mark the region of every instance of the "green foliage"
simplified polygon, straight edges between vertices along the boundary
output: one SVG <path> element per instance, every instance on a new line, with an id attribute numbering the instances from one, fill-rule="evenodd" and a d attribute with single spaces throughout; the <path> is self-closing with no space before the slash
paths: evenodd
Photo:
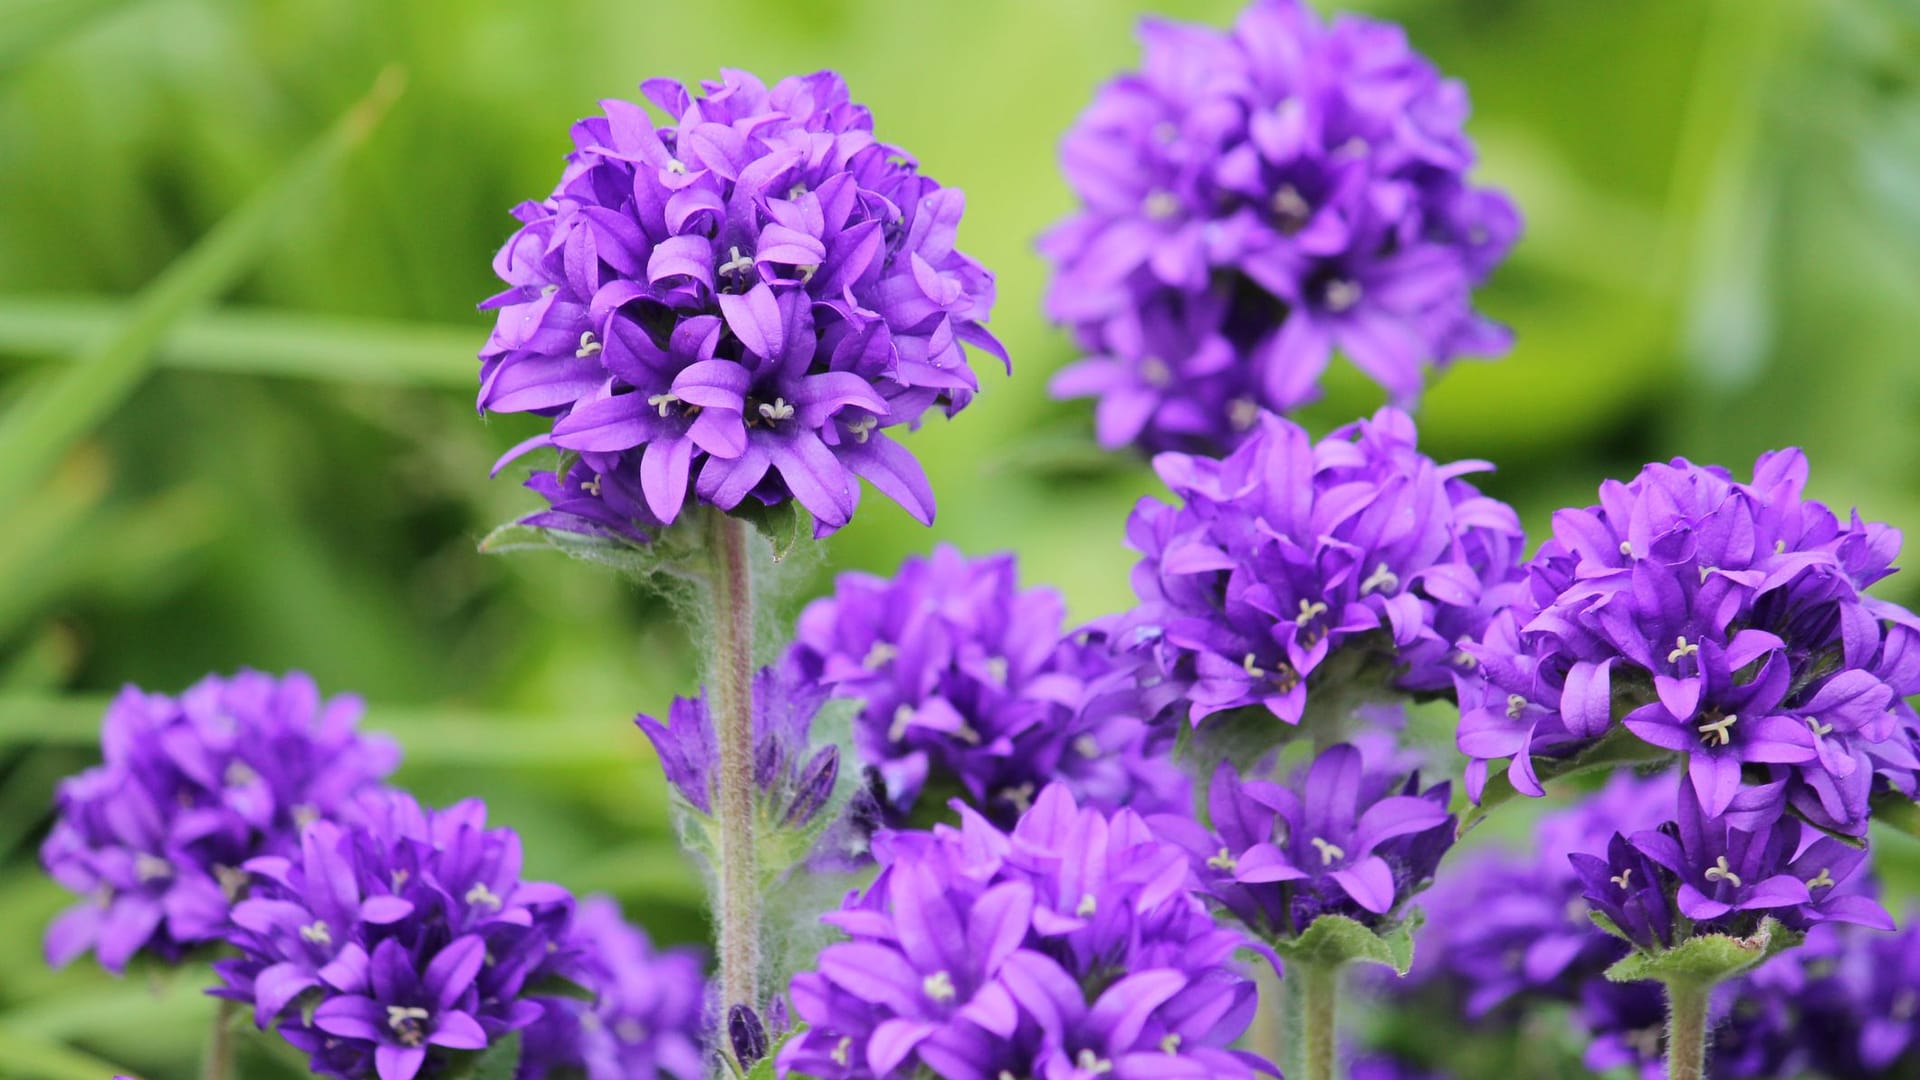
<path id="1" fill-rule="evenodd" d="M 1376 931 L 1348 917 L 1337 915 L 1321 915 L 1298 937 L 1273 943 L 1274 950 L 1287 962 L 1317 967 L 1338 969 L 1354 963 L 1383 965 L 1404 976 L 1410 969 L 1413 961 L 1414 936 L 1424 919 L 1423 913 L 1416 908 L 1404 919 Z"/>
<path id="2" fill-rule="evenodd" d="M 1637 950 L 1613 964 L 1606 972 L 1607 979 L 1617 982 L 1650 981 L 1708 988 L 1752 969 L 1774 956 L 1801 943 L 1806 935 L 1785 927 L 1769 916 L 1752 935 L 1743 938 L 1720 933 L 1694 936 L 1667 950 Z M 1597 917 L 1594 921 L 1617 936 L 1619 930 Z"/>
<path id="3" fill-rule="evenodd" d="M 788 1042 L 803 1035 L 807 1029 L 807 1025 L 802 1022 L 779 1037 L 770 1048 L 768 1054 L 747 1071 L 745 1080 L 774 1080 L 778 1077 L 777 1064 L 782 1049 Z M 811 1080 L 802 1074 L 790 1072 L 786 1074 L 786 1080 Z"/>

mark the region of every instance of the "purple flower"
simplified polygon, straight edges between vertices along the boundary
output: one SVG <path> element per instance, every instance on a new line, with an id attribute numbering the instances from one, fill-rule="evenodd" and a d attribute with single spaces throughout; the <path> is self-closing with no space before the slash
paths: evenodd
<path id="1" fill-rule="evenodd" d="M 263 856 L 245 864 L 257 883 L 251 895 L 236 906 L 227 939 L 239 956 L 215 962 L 223 997 L 252 1003 L 260 1027 L 274 1026 L 289 1043 L 308 1054 L 315 1073 L 353 1080 L 410 1080 L 417 1075 L 438 1075 L 452 1052 L 474 1051 L 541 1018 L 544 1006 L 526 995 L 548 977 L 572 977 L 581 960 L 571 946 L 572 898 L 559 887 L 520 879 L 520 841 L 510 830 L 485 828 L 485 806 L 473 800 L 442 811 L 426 811 L 403 793 L 369 796 L 361 824 L 349 827 L 319 821 L 305 828 L 297 857 Z"/>
<path id="2" fill-rule="evenodd" d="M 1897 935 L 1862 932 L 1843 927 L 1821 973 L 1799 991 L 1808 1014 L 1802 1036 L 1823 1074 L 1835 1077 L 1867 1076 L 1888 1077 L 1908 1075 L 1920 1057 L 1920 1044 L 1914 1019 L 1920 1012 L 1920 929 L 1916 929 L 1915 914 L 1910 912 L 1906 929 Z"/>
<path id="3" fill-rule="evenodd" d="M 801 828 L 810 824 L 833 795 L 840 765 L 837 746 L 811 747 L 811 724 L 828 695 L 824 687 L 802 673 L 798 665 L 787 660 L 761 669 L 753 680 L 754 781 L 763 801 L 763 815 L 781 828 Z M 719 760 L 718 738 L 704 692 L 697 698 L 676 698 L 670 708 L 667 725 L 644 713 L 635 722 L 652 742 L 668 780 L 697 812 L 710 816 Z"/>
<path id="4" fill-rule="evenodd" d="M 1180 849 L 1159 839 L 1137 813 L 1077 807 L 1064 785 L 1051 785 L 1008 834 L 963 805 L 961 827 L 882 834 L 875 847 L 883 871 L 873 885 L 826 918 L 850 938 L 823 951 L 817 969 L 794 978 L 791 992 L 796 1014 L 810 1026 L 782 1052 L 781 1067 L 828 1080 L 900 1080 L 926 1072 L 955 1080 L 997 1080 L 1002 1074 L 1078 1078 L 1247 1078 L 1268 1065 L 1229 1047 L 1246 1027 L 1255 1008 L 1254 987 L 1231 960 L 1246 939 L 1217 926 L 1187 887 L 1186 859 Z"/>
<path id="5" fill-rule="evenodd" d="M 1468 787 L 1477 798 L 1490 762 L 1510 756 L 1509 777 L 1527 795 L 1541 793 L 1533 759 L 1575 753 L 1620 724 L 1640 740 L 1687 756 L 1693 789 L 1710 815 L 1755 808 L 1753 798 L 1785 802 L 1826 827 L 1860 834 L 1875 783 L 1909 794 L 1915 791 L 1914 712 L 1902 699 L 1920 689 L 1920 617 L 1862 591 L 1889 572 L 1900 535 L 1884 525 L 1841 521 L 1818 502 L 1802 499 L 1807 463 L 1797 450 L 1762 455 L 1750 484 L 1682 460 L 1647 467 L 1633 482 L 1602 485 L 1600 506 L 1556 513 L 1553 534 L 1528 565 L 1528 581 L 1513 610 L 1497 615 L 1470 651 L 1477 665 L 1454 672 L 1462 710 L 1458 746 L 1475 761 Z M 1766 787 L 1742 786 L 1748 766 L 1771 777 Z"/>
<path id="6" fill-rule="evenodd" d="M 89 898 L 60 915 L 46 934 L 48 962 L 62 966 L 92 947 L 103 966 L 118 972 L 139 952 L 173 963 L 189 948 L 216 940 L 226 927 L 232 904 L 247 892 L 249 859 L 294 849 L 302 823 L 350 815 L 353 796 L 377 785 L 398 763 L 398 751 L 389 740 L 356 731 L 362 703 L 350 695 L 323 701 L 309 676 L 296 672 L 280 677 L 245 670 L 229 678 L 208 676 L 176 698 L 126 687 L 110 706 L 101 728 L 104 764 L 63 781 L 57 796 L 57 818 L 40 854 L 47 872 L 64 887 Z"/>
<path id="7" fill-rule="evenodd" d="M 1789 816 L 1753 822 L 1751 828 L 1706 815 L 1691 785 L 1681 785 L 1678 819 L 1667 827 L 1635 833 L 1631 845 L 1677 881 L 1677 912 L 1692 921 L 1695 934 L 1718 932 L 1745 934 L 1765 915 L 1771 915 L 1790 927 L 1802 928 L 1818 922 L 1842 921 L 1891 931 L 1893 924 L 1886 912 L 1870 898 L 1841 888 L 1863 864 L 1867 851 L 1821 834 L 1805 840 L 1800 822 Z"/>
<path id="8" fill-rule="evenodd" d="M 1353 1060 L 1348 1073 L 1350 1080 L 1449 1080 L 1446 1074 L 1414 1066 L 1396 1057 L 1383 1054 L 1369 1054 Z"/>
<path id="9" fill-rule="evenodd" d="M 1321 915 L 1342 915 L 1375 927 L 1390 922 L 1413 895 L 1425 888 L 1454 837 L 1454 821 L 1448 810 L 1448 784 L 1420 791 L 1417 776 L 1369 777 L 1361 751 L 1344 743 L 1322 752 L 1292 786 L 1242 778 L 1223 762 L 1208 791 L 1211 831 L 1184 817 L 1155 817 L 1154 826 L 1186 849 L 1205 893 L 1264 940 L 1285 940 L 1303 933 Z"/>
<path id="10" fill-rule="evenodd" d="M 1371 419 L 1339 429 L 1316 445 L 1298 425 L 1271 415 L 1224 461 L 1170 453 L 1155 458 L 1155 470 L 1181 502 L 1176 506 L 1143 499 L 1128 522 L 1128 542 L 1143 555 L 1132 576 L 1142 607 L 1128 620 L 1135 639 L 1149 642 L 1165 678 L 1186 691 L 1194 722 L 1220 711 L 1260 705 L 1288 724 L 1300 723 L 1319 669 L 1341 656 L 1344 681 L 1390 684 L 1404 691 L 1443 691 L 1461 658 L 1455 642 L 1476 636 L 1510 589 L 1523 537 L 1513 509 L 1480 493 L 1461 476 L 1491 467 L 1475 460 L 1440 466 L 1417 451 L 1413 421 L 1403 413 L 1384 408 Z"/>
<path id="11" fill-rule="evenodd" d="M 840 696 L 862 702 L 854 724 L 854 747 L 864 765 L 876 771 L 886 814 L 895 825 L 905 823 L 925 795 L 959 794 L 994 820 L 1008 823 L 1028 807 L 1039 789 L 1059 777 L 1080 802 L 1110 810 L 1126 804 L 1148 811 L 1187 804 L 1186 782 L 1169 758 L 1171 736 L 1151 724 L 1156 706 L 1138 691 L 1138 658 L 1111 648 L 1104 627 L 1063 635 L 1064 600 L 1053 589 L 1020 589 L 1012 554 L 971 559 L 943 544 L 927 558 L 909 558 L 891 580 L 857 572 L 840 575 L 832 595 L 813 602 L 801 615 L 791 656 L 800 667 Z"/>
<path id="12" fill-rule="evenodd" d="M 1055 269 L 1046 312 L 1071 330 L 1087 358 L 1060 373 L 1051 387 L 1058 397 L 1098 397 L 1097 430 L 1101 445 L 1216 452 L 1231 447 L 1252 429 L 1261 409 L 1284 412 L 1316 398 L 1321 375 L 1336 347 L 1403 406 L 1418 398 L 1426 369 L 1465 354 L 1502 354 L 1510 335 L 1475 312 L 1471 296 L 1519 235 L 1520 217 L 1503 194 L 1468 184 L 1475 151 L 1461 130 L 1468 111 L 1464 88 L 1442 77 L 1394 25 L 1348 15 L 1326 24 L 1298 0 L 1254 0 L 1230 32 L 1152 19 L 1142 24 L 1143 65 L 1105 86 L 1064 140 L 1061 165 L 1081 207 L 1041 241 Z"/>
<path id="13" fill-rule="evenodd" d="M 510 288 L 482 304 L 499 315 L 481 358 L 479 408 L 553 417 L 553 430 L 517 447 L 514 454 L 549 445 L 562 450 L 562 466 L 535 486 L 553 505 L 531 524 L 630 541 L 676 519 L 690 496 L 729 512 L 749 497 L 766 506 L 795 499 L 827 534 L 851 520 L 862 476 L 925 523 L 933 518 L 933 493 L 916 460 L 885 429 L 917 425 L 931 406 L 958 413 L 978 388 L 962 346 L 971 344 L 1005 360 L 1005 352 L 984 326 L 994 298 L 993 276 L 954 247 L 964 196 L 920 174 L 911 156 L 875 139 L 871 116 L 832 71 L 785 79 L 769 89 L 748 72 L 728 71 L 696 95 L 672 80 L 649 79 L 641 91 L 669 120 L 661 126 L 638 104 L 615 100 L 573 127 L 574 150 L 551 197 L 515 208 L 522 226 L 495 258 L 494 271 Z"/>
<path id="14" fill-rule="evenodd" d="M 1609 842 L 1603 857 L 1574 851 L 1568 856 L 1584 888 L 1584 898 L 1592 908 L 1612 922 L 1628 940 L 1643 950 L 1663 948 L 1673 945 L 1674 921 L 1659 865 L 1618 832 Z"/>
<path id="15" fill-rule="evenodd" d="M 559 1070 L 583 1070 L 588 1080 L 699 1080 L 703 1075 L 701 1041 L 705 981 L 698 952 L 687 948 L 656 949 L 642 929 L 623 920 L 617 904 L 608 897 L 590 897 L 580 901 L 567 946 L 581 958 L 575 978 L 597 996 L 593 1002 L 547 999 L 543 1016 L 525 1032 L 520 1080 L 541 1080 Z"/>

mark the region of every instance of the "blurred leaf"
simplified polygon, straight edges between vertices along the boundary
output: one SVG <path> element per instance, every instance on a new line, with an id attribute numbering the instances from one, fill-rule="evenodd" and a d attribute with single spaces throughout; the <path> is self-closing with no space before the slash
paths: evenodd
<path id="1" fill-rule="evenodd" d="M 128 1070 L 70 1048 L 33 1038 L 0 1024 L 0 1074 L 20 1080 L 105 1080 L 109 1077 L 128 1074 Z"/>
<path id="2" fill-rule="evenodd" d="M 129 5 L 134 0 L 0 0 L 0 79 L 4 79 L 39 51 L 92 21 Z"/>
<path id="3" fill-rule="evenodd" d="M 483 329 L 347 318 L 267 310 L 229 309 L 181 318 L 155 344 L 154 363 L 165 367 L 223 373 L 294 377 L 359 384 L 470 388 L 476 385 L 476 354 L 484 335 Z M 72 358 L 74 348 L 90 346 L 112 331 L 103 329 L 126 321 L 130 303 L 101 297 L 17 296 L 0 298 L 0 353 Z"/>
<path id="4" fill-rule="evenodd" d="M 133 391 L 150 366 L 155 345 L 177 319 L 217 298 L 238 280 L 284 218 L 295 212 L 342 157 L 369 134 L 400 91 L 400 76 L 384 73 L 371 92 L 276 180 L 237 209 L 142 292 L 116 329 L 80 353 L 72 365 L 37 383 L 0 418 L 0 509 L 15 506 L 74 442 L 106 417 Z"/>

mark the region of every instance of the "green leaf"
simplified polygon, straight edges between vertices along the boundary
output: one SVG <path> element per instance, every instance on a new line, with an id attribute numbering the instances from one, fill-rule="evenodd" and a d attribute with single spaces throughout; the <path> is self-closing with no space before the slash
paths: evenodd
<path id="1" fill-rule="evenodd" d="M 772 506 L 764 506 L 755 502 L 744 503 L 731 513 L 750 522 L 758 532 L 772 544 L 774 562 L 783 562 L 799 545 L 813 541 L 813 517 L 795 500 L 789 499 Z"/>
<path id="2" fill-rule="evenodd" d="M 1786 928 L 1772 917 L 1767 917 L 1754 934 L 1745 938 L 1722 934 L 1710 934 L 1693 937 L 1670 949 L 1633 952 L 1606 970 L 1607 979 L 1615 982 L 1652 981 L 1710 987 L 1754 968 L 1776 954 L 1799 945 L 1806 938 L 1803 933 Z"/>
<path id="3" fill-rule="evenodd" d="M 537 982 L 522 989 L 522 996 L 533 998 L 555 998 L 592 1003 L 598 1001 L 598 995 L 594 990 L 557 975 L 550 975 Z"/>
<path id="4" fill-rule="evenodd" d="M 521 1033 L 516 1031 L 479 1054 L 466 1075 L 472 1080 L 514 1080 L 519 1068 L 522 1044 Z"/>
<path id="5" fill-rule="evenodd" d="M 1389 967 L 1404 976 L 1411 967 L 1414 934 L 1425 919 L 1422 912 L 1415 908 L 1406 918 L 1377 932 L 1350 918 L 1338 915 L 1324 915 L 1316 919 L 1304 933 L 1293 939 L 1273 942 L 1274 949 L 1286 961 L 1324 967 L 1338 968 L 1351 963 L 1370 963 Z"/>
<path id="6" fill-rule="evenodd" d="M 55 1043 L 41 1040 L 0 1025 L 0 1063 L 4 1063 L 5 1075 L 42 1080 L 98 1080 L 117 1075 L 130 1075 L 127 1069 Z"/>
<path id="7" fill-rule="evenodd" d="M 1871 805 L 1871 818 L 1876 823 L 1888 827 L 1912 837 L 1920 838 L 1920 804 L 1897 792 L 1886 791 L 1874 795 Z"/>
<path id="8" fill-rule="evenodd" d="M 753 1066 L 746 1074 L 746 1080 L 776 1080 L 778 1075 L 776 1066 L 781 1051 L 789 1042 L 805 1033 L 807 1025 L 803 1023 L 796 1026 L 779 1037 L 770 1048 L 768 1054 Z M 785 1080 L 811 1080 L 802 1074 L 794 1072 L 788 1072 Z"/>
<path id="9" fill-rule="evenodd" d="M 71 446 L 101 422 L 132 393 L 151 366 L 156 344 L 180 318 L 215 300 L 240 278 L 283 220 L 296 212 L 345 154 L 367 137 L 397 95 L 401 79 L 391 72 L 381 76 L 370 93 L 266 187 L 238 207 L 140 293 L 120 324 L 79 353 L 74 363 L 31 386 L 0 420 L 0 509 L 14 506 L 33 491 Z"/>

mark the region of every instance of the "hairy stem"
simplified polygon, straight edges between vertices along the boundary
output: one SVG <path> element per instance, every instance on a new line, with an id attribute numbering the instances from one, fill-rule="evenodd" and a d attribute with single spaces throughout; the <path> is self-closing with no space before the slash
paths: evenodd
<path id="1" fill-rule="evenodd" d="M 761 962 L 761 913 L 754 829 L 753 654 L 755 619 L 750 545 L 755 541 L 751 524 L 714 511 L 708 511 L 708 550 L 711 556 L 712 652 L 708 685 L 719 750 L 718 788 L 714 802 L 719 833 L 718 902 L 719 974 L 724 1005 L 743 1004 L 759 1010 L 758 981 Z"/>
<path id="2" fill-rule="evenodd" d="M 1685 982 L 1672 982 L 1667 984 L 1669 1014 L 1667 1052 L 1669 1080 L 1704 1080 L 1708 1032 L 1708 1005 L 1711 989 L 1710 985 Z"/>
<path id="3" fill-rule="evenodd" d="M 1282 1074 L 1292 1080 L 1336 1080 L 1337 1010 L 1340 981 L 1340 965 L 1289 960 L 1283 982 L 1283 1047 Z"/>
<path id="4" fill-rule="evenodd" d="M 202 1054 L 200 1075 L 202 1080 L 229 1080 L 234 1076 L 232 1026 L 239 1006 L 234 1001 L 222 999 L 217 1006 Z"/>

